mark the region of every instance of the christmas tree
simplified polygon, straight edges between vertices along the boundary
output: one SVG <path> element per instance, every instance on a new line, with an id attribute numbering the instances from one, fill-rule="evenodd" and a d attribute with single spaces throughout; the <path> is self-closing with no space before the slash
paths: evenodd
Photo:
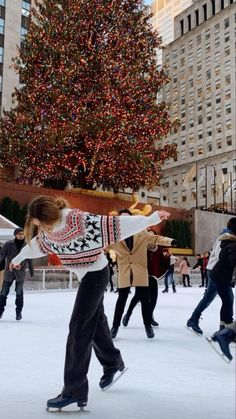
<path id="1" fill-rule="evenodd" d="M 21 85 L 13 94 L 14 109 L 4 113 L 1 119 L 1 131 L 0 138 L 2 149 L 1 159 L 6 164 L 19 167 L 19 181 L 44 185 L 46 180 L 71 181 L 75 186 L 100 185 L 106 188 L 115 190 L 128 187 L 135 191 L 144 186 L 151 188 L 158 183 L 162 164 L 167 159 L 176 155 L 176 145 L 162 145 L 161 140 L 175 127 L 175 121 L 171 121 L 166 103 L 157 101 L 157 92 L 169 81 L 164 69 L 159 69 L 156 55 L 161 41 L 151 24 L 149 10 L 142 0 L 36 0 L 31 13 L 29 30 L 18 56 L 13 61 L 16 70 L 20 76 Z"/>

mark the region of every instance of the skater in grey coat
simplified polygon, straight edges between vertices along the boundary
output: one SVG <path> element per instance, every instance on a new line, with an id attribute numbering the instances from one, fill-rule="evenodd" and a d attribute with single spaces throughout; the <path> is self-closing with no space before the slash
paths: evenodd
<path id="1" fill-rule="evenodd" d="M 12 272 L 9 268 L 12 259 L 18 255 L 25 244 L 23 228 L 16 228 L 14 232 L 15 239 L 7 241 L 3 247 L 0 251 L 0 263 L 5 260 L 5 269 L 3 278 L 3 282 L 0 295 L 0 318 L 2 317 L 7 301 L 7 297 L 9 293 L 11 286 L 15 280 L 15 287 L 16 297 L 15 301 L 16 309 L 16 320 L 21 320 L 22 316 L 23 300 L 23 286 L 26 275 L 26 271 L 27 265 L 29 268 L 31 278 L 34 276 L 34 272 L 33 265 L 31 260 L 26 260 L 21 263 L 21 267 L 19 270 L 13 269 Z"/>

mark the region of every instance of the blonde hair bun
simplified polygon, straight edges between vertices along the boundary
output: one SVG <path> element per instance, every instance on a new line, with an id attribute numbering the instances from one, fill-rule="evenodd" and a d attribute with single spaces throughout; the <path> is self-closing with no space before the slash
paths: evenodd
<path id="1" fill-rule="evenodd" d="M 64 208 L 68 208 L 69 206 L 69 204 L 67 200 L 62 197 L 57 197 L 56 199 L 56 203 L 58 207 L 60 210 Z"/>

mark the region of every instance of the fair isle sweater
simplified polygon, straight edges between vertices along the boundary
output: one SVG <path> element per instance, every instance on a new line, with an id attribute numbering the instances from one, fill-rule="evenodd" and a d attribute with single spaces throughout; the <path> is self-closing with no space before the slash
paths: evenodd
<path id="1" fill-rule="evenodd" d="M 13 264 L 19 264 L 26 259 L 30 259 L 39 258 L 53 253 L 59 256 L 63 266 L 76 274 L 80 281 L 88 271 L 95 271 L 103 269 L 107 264 L 107 259 L 102 250 L 109 245 L 113 244 L 161 222 L 160 218 L 157 211 L 150 216 L 131 216 L 127 215 L 117 216 L 105 216 L 92 214 L 76 209 L 70 209 L 66 208 L 61 211 L 61 221 L 59 225 L 53 229 L 50 233 L 43 230 L 39 231 L 38 235 L 31 240 L 30 244 L 26 245 L 16 257 L 12 260 Z"/>

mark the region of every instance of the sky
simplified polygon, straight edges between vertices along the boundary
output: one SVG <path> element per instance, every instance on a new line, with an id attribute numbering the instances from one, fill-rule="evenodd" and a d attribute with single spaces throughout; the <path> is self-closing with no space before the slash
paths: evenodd
<path id="1" fill-rule="evenodd" d="M 91 419 L 168 419 L 235 419 L 235 359 L 229 364 L 223 361 L 208 344 L 205 338 L 196 335 L 185 328 L 186 321 L 204 292 L 197 284 L 191 288 L 184 288 L 178 284 L 176 293 L 163 294 L 160 288 L 158 304 L 155 311 L 155 318 L 161 326 L 156 330 L 154 339 L 147 339 L 142 322 L 140 304 L 136 307 L 127 327 L 121 327 L 114 342 L 121 352 L 128 370 L 108 391 L 101 391 L 98 385 L 103 370 L 93 354 L 88 376 L 90 389 L 87 409 L 91 412 L 85 416 Z M 1 419 L 56 419 L 62 416 L 79 418 L 75 405 L 71 405 L 64 413 L 48 413 L 45 408 L 47 399 L 57 396 L 61 391 L 62 385 L 66 338 L 68 331 L 68 325 L 76 294 L 75 290 L 37 292 L 26 292 L 23 318 L 19 323 L 15 319 L 14 295 L 13 290 L 8 298 L 8 303 L 0 324 L 0 353 L 1 365 L 0 388 L 0 411 Z M 200 325 L 208 337 L 219 327 L 220 299 L 216 298 L 204 314 Z M 117 293 L 106 292 L 105 297 L 105 310 L 111 326 Z M 230 349 L 235 358 L 235 347 Z"/>

